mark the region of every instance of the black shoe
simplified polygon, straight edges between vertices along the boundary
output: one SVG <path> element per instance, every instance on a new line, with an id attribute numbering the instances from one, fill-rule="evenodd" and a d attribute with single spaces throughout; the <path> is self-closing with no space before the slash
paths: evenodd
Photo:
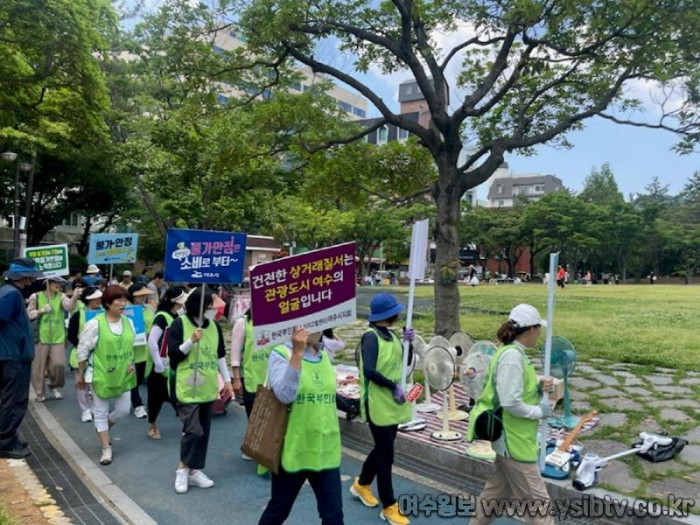
<path id="1" fill-rule="evenodd" d="M 22 447 L 19 445 L 10 450 L 0 449 L 0 458 L 15 459 L 21 459 L 27 457 L 31 454 L 30 450 L 26 447 Z"/>

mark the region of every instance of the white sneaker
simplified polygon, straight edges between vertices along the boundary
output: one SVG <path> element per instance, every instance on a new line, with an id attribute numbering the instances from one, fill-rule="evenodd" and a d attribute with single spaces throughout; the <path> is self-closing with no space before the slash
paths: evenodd
<path id="1" fill-rule="evenodd" d="M 111 445 L 107 447 L 102 449 L 102 454 L 100 460 L 100 464 L 104 465 L 108 465 L 111 464 L 112 460 L 112 450 Z"/>
<path id="2" fill-rule="evenodd" d="M 214 485 L 214 481 L 207 477 L 201 470 L 198 470 L 193 474 L 188 475 L 188 484 L 191 485 L 197 486 L 201 488 L 210 488 Z"/>
<path id="3" fill-rule="evenodd" d="M 146 418 L 147 414 L 146 410 L 144 406 L 140 406 L 135 408 L 134 413 L 135 417 L 141 419 Z"/>
<path id="4" fill-rule="evenodd" d="M 91 422 L 93 418 L 92 413 L 90 409 L 87 409 L 82 412 L 81 417 L 81 421 L 84 422 Z"/>
<path id="5" fill-rule="evenodd" d="M 64 396 L 60 388 L 56 388 L 52 390 L 52 394 L 53 393 L 55 399 L 60 400 L 64 398 Z"/>
<path id="6" fill-rule="evenodd" d="M 182 494 L 188 492 L 188 469 L 177 469 L 176 471 L 175 486 L 175 490 L 178 494 Z"/>
<path id="7" fill-rule="evenodd" d="M 243 453 L 241 453 L 241 458 L 246 461 L 252 461 L 252 458 Z"/>

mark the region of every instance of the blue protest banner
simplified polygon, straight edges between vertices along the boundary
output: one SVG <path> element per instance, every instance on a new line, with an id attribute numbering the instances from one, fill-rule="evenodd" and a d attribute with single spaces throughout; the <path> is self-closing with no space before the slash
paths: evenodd
<path id="1" fill-rule="evenodd" d="M 136 258 L 138 243 L 138 234 L 128 233 L 122 234 L 91 234 L 90 239 L 88 258 L 88 264 L 119 264 L 132 263 L 136 262 Z"/>
<path id="2" fill-rule="evenodd" d="M 201 230 L 168 229 L 165 256 L 165 280 L 171 282 L 200 283 L 240 283 L 243 278 L 247 234 Z"/>
<path id="3" fill-rule="evenodd" d="M 140 345 L 147 344 L 144 314 L 144 306 L 140 305 L 133 305 L 125 307 L 124 314 L 131 320 L 134 327 L 135 335 L 134 345 Z M 99 314 L 104 313 L 105 310 L 101 309 L 97 310 L 85 310 L 85 316 L 86 322 L 88 322 Z"/>

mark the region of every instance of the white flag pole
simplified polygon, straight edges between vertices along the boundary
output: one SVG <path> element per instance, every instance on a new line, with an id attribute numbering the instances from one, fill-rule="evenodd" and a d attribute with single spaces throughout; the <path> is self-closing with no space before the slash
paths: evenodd
<path id="1" fill-rule="evenodd" d="M 550 377 L 551 361 L 551 354 L 553 327 L 554 300 L 556 281 L 556 274 L 558 265 L 559 253 L 550 253 L 550 259 L 548 289 L 547 322 L 545 345 L 544 368 L 544 378 Z M 540 451 L 539 462 L 540 470 L 544 470 L 545 466 L 546 446 L 546 437 L 548 424 L 546 418 L 543 418 L 540 423 Z M 543 400 L 548 399 L 548 392 L 543 392 Z"/>

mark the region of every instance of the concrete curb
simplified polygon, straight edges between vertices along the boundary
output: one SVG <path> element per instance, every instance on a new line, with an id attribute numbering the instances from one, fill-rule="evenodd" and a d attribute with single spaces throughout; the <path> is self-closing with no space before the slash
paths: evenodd
<path id="1" fill-rule="evenodd" d="M 42 403 L 37 403 L 32 400 L 30 404 L 30 409 L 37 423 L 49 441 L 69 465 L 77 473 L 99 502 L 120 522 L 133 525 L 158 525 L 155 521 L 115 484 L 102 471 L 82 450 L 62 427 L 47 408 Z"/>
<path id="2" fill-rule="evenodd" d="M 419 465 L 423 464 L 432 468 L 438 467 L 454 477 L 483 482 L 489 477 L 494 467 L 492 463 L 472 458 L 446 450 L 433 447 L 408 439 L 399 432 L 395 445 L 396 454 L 404 457 Z M 595 487 L 582 493 L 572 488 L 570 480 L 560 480 L 546 479 L 547 488 L 551 498 L 565 501 L 598 500 L 603 504 L 603 499 L 607 497 L 620 502 L 625 502 L 628 508 L 637 508 L 633 499 L 624 495 Z M 667 516 L 651 517 L 652 516 L 641 517 L 631 516 L 605 518 L 621 524 L 632 525 L 652 524 L 663 525 L 700 525 L 700 516 L 676 517 Z M 341 433 L 370 445 L 373 441 L 368 426 L 357 420 L 349 421 L 340 419 Z M 461 491 L 459 487 L 455 487 L 453 493 Z"/>

